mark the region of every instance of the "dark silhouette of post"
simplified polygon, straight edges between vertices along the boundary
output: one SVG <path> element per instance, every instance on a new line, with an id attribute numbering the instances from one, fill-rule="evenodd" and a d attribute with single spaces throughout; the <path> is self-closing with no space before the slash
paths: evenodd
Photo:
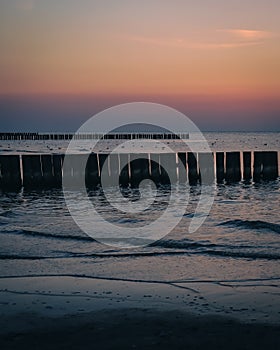
<path id="1" fill-rule="evenodd" d="M 186 153 L 180 152 L 178 154 L 178 175 L 179 183 L 186 183 L 187 179 L 187 174 Z"/>
<path id="2" fill-rule="evenodd" d="M 20 168 L 20 156 L 18 155 L 0 155 L 0 188 L 5 191 L 5 190 L 10 191 L 17 191 L 21 189 L 22 184 Z"/>
<path id="3" fill-rule="evenodd" d="M 54 187 L 55 183 L 54 178 L 53 168 L 52 155 L 48 154 L 45 154 L 41 155 L 41 162 L 42 174 L 43 180 L 42 187 L 49 188 L 50 188 Z"/>
<path id="4" fill-rule="evenodd" d="M 189 152 L 187 154 L 188 176 L 190 186 L 191 185 L 196 185 L 198 180 L 198 176 L 197 159 L 197 155 L 193 153 Z"/>
<path id="5" fill-rule="evenodd" d="M 149 179 L 150 178 L 149 167 L 149 156 L 150 155 L 142 153 L 144 154 L 130 154 L 130 163 L 131 175 L 130 182 L 132 187 L 138 187 L 140 182 L 145 179 Z"/>
<path id="6" fill-rule="evenodd" d="M 266 180 L 273 180 L 277 178 L 278 176 L 278 153 L 275 151 L 255 151 L 254 154 L 254 175 L 253 173 L 254 181 L 257 182 L 261 180 L 261 179 Z"/>
<path id="7" fill-rule="evenodd" d="M 278 156 L 277 152 L 273 151 L 265 151 L 267 152 L 263 152 L 263 170 L 262 168 L 263 175 L 263 179 L 266 180 L 275 180 L 278 176 Z"/>
<path id="8" fill-rule="evenodd" d="M 107 161 L 106 163 L 107 157 L 108 159 L 108 154 L 103 154 L 99 153 L 98 155 L 97 153 L 99 168 L 99 176 L 101 180 L 101 178 L 102 172 L 105 171 L 106 176 L 109 176 L 109 165 Z"/>
<path id="9" fill-rule="evenodd" d="M 43 175 L 41 165 L 41 156 L 39 155 L 22 155 L 23 178 L 23 184 L 24 188 L 28 190 L 31 189 L 39 189 L 43 187 Z"/>
<path id="10" fill-rule="evenodd" d="M 161 175 L 160 168 L 160 159 L 159 154 L 151 153 L 150 156 L 150 176 L 152 180 L 155 184 L 160 183 L 160 173 Z"/>
<path id="11" fill-rule="evenodd" d="M 263 157 L 263 152 L 261 151 L 255 151 L 254 154 L 254 161 L 253 178 L 255 182 L 256 182 L 260 181 L 262 177 L 262 173 Z"/>
<path id="12" fill-rule="evenodd" d="M 91 153 L 88 158 L 86 166 L 86 170 L 85 174 L 86 184 L 87 188 L 92 189 L 96 188 L 100 183 L 100 179 L 98 167 L 98 163 L 97 154 L 95 153 Z"/>
<path id="13" fill-rule="evenodd" d="M 163 184 L 173 184 L 177 182 L 177 169 L 176 154 L 174 153 L 160 153 L 160 183 Z"/>
<path id="14" fill-rule="evenodd" d="M 225 157 L 224 156 L 224 152 L 217 152 L 216 155 L 216 179 L 217 183 L 222 183 L 224 181 L 225 177 L 225 170 L 224 161 Z"/>
<path id="15" fill-rule="evenodd" d="M 55 154 L 53 155 L 52 156 L 53 167 L 54 181 L 54 187 L 59 188 L 62 186 L 62 167 L 64 156 L 65 155 L 59 154 Z"/>
<path id="16" fill-rule="evenodd" d="M 201 184 L 205 184 L 208 185 L 213 184 L 215 178 L 214 173 L 214 158 L 213 153 L 199 153 L 198 155 L 199 175 L 199 180 Z"/>
<path id="17" fill-rule="evenodd" d="M 117 181 L 118 186 L 119 184 L 119 176 L 120 172 L 119 165 L 120 167 L 119 161 L 119 157 L 117 153 L 111 153 L 109 156 L 109 160 L 110 174 L 110 178 L 116 179 Z"/>
<path id="18" fill-rule="evenodd" d="M 246 182 L 247 181 L 251 180 L 252 176 L 251 161 L 251 152 L 247 151 L 243 152 L 243 178 Z"/>
<path id="19" fill-rule="evenodd" d="M 240 157 L 240 152 L 226 152 L 226 176 L 225 176 L 227 184 L 228 183 L 239 182 L 241 179 Z"/>
<path id="20" fill-rule="evenodd" d="M 83 189 L 86 187 L 86 174 L 85 176 L 86 170 L 86 166 L 87 162 L 88 154 L 68 154 L 64 157 L 63 166 L 63 184 L 68 190 Z"/>
<path id="21" fill-rule="evenodd" d="M 128 186 L 130 181 L 129 176 L 129 171 L 128 158 L 128 154 L 124 154 L 120 153 L 119 156 L 119 162 L 120 171 L 119 180 L 119 184 L 124 187 L 126 187 Z"/>

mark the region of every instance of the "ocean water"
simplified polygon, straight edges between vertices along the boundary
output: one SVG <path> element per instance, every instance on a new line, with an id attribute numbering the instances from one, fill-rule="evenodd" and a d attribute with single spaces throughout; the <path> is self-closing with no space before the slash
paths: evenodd
<path id="1" fill-rule="evenodd" d="M 83 276 L 129 280 L 162 281 L 229 281 L 239 283 L 251 281 L 272 281 L 280 279 L 280 222 L 279 213 L 280 183 L 279 178 L 274 181 L 255 183 L 242 182 L 231 185 L 215 185 L 210 189 L 214 195 L 214 202 L 210 212 L 204 223 L 197 231 L 189 233 L 189 225 L 194 216 L 200 214 L 195 212 L 202 190 L 201 186 L 174 185 L 177 195 L 181 198 L 188 195 L 187 205 L 179 223 L 167 236 L 143 246 L 126 248 L 104 244 L 86 235 L 76 224 L 68 211 L 62 190 L 7 192 L 0 194 L 0 253 L 1 265 L 0 276 Z M 157 203 L 139 215 L 119 215 L 112 210 L 100 189 L 88 193 L 89 197 L 94 200 L 99 214 L 120 227 L 129 227 L 144 226 L 163 215 L 169 198 L 169 188 L 162 187 L 157 190 Z M 207 133 L 206 137 L 212 150 L 279 150 L 280 133 Z M 68 145 L 65 141 L 47 141 L 43 142 L 31 141 L 2 141 L 0 147 L 1 153 L 17 153 L 63 152 Z M 73 201 L 78 203 L 83 194 L 74 190 L 71 194 Z M 130 190 L 130 200 L 136 200 L 139 193 Z M 152 203 L 154 193 L 146 191 L 145 195 Z M 160 233 L 164 228 L 165 222 L 163 220 L 156 228 Z M 113 148 L 112 140 L 100 150 Z M 87 146 L 83 144 L 77 152 L 83 152 Z M 179 214 L 174 210 L 174 216 Z"/>
<path id="2" fill-rule="evenodd" d="M 268 150 L 279 150 L 280 140 L 280 132 L 223 132 L 206 132 L 202 134 L 208 142 L 210 148 L 214 151 L 250 151 L 259 150 L 263 151 Z M 33 141 L 28 140 L 24 141 L 0 141 L 0 153 L 3 154 L 19 153 L 17 154 L 50 153 L 64 153 L 69 145 L 69 141 L 56 141 L 52 140 L 42 141 Z M 132 152 L 143 151 L 143 148 L 149 150 L 152 146 L 154 151 L 161 152 L 167 152 L 169 146 L 175 151 L 182 151 L 182 142 L 174 140 L 170 140 L 166 141 L 166 146 L 164 149 L 161 144 L 157 146 L 152 140 L 147 140 L 139 145 L 135 142 L 131 144 Z M 107 140 L 105 141 L 99 141 L 98 145 L 95 146 L 95 151 L 104 153 L 109 152 L 115 148 L 118 143 L 119 142 Z M 85 140 L 79 140 L 75 146 L 74 152 L 83 153 L 90 151 L 92 148 L 92 142 Z M 200 141 L 200 134 L 192 133 L 188 141 L 189 145 L 195 144 Z M 120 146 L 120 151 L 123 149 Z"/>

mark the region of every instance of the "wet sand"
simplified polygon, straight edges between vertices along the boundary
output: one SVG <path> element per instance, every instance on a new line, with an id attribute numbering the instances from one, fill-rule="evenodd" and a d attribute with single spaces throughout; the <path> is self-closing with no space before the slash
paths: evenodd
<path id="1" fill-rule="evenodd" d="M 0 280 L 1 292 L 1 317 L 0 321 L 1 349 L 82 349 L 86 348 L 101 349 L 247 349 L 280 349 L 280 321 L 278 289 L 272 285 L 259 285 L 255 282 L 248 285 L 236 286 L 202 282 L 177 284 L 161 283 L 163 284 L 116 280 L 69 277 L 31 277 L 27 278 L 5 278 Z"/>
<path id="2" fill-rule="evenodd" d="M 24 332 L 15 331 L 2 337 L 2 349 L 83 349 L 87 348 L 94 349 L 225 349 L 279 349 L 280 343 L 280 326 L 256 324 L 242 324 L 229 318 L 208 316 L 197 316 L 179 311 L 158 311 L 151 309 L 120 309 L 118 310 L 106 310 L 82 314 L 70 315 L 54 319 L 22 314 L 17 316 L 18 322 L 21 318 L 27 322 L 41 325 L 37 329 Z M 14 322 L 13 317 L 9 322 Z"/>

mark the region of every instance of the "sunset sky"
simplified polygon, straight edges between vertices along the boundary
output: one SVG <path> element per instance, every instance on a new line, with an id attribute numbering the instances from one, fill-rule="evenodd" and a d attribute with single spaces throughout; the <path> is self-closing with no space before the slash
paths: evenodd
<path id="1" fill-rule="evenodd" d="M 166 104 L 186 114 L 204 130 L 280 130 L 280 0 L 144 0 L 0 0 L 0 115 L 2 131 L 17 131 L 76 130 L 80 124 L 96 112 L 119 103 L 138 101 L 149 101 Z"/>

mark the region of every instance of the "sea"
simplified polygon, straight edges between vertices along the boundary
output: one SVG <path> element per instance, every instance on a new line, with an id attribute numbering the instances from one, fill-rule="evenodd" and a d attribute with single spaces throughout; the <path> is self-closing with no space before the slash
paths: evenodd
<path id="1" fill-rule="evenodd" d="M 197 214 L 196 209 L 202 190 L 201 185 L 191 186 L 174 185 L 178 198 L 187 198 L 187 205 L 177 225 L 166 235 L 145 245 L 122 246 L 107 244 L 97 238 L 100 232 L 96 232 L 96 239 L 85 233 L 72 217 L 66 204 L 64 192 L 60 189 L 12 192 L 1 192 L 0 197 L 0 257 L 1 261 L 0 278 L 19 276 L 82 276 L 137 281 L 176 282 L 191 281 L 206 281 L 246 283 L 251 280 L 260 283 L 272 283 L 280 278 L 280 219 L 279 214 L 280 192 L 280 179 L 271 181 L 251 182 L 243 181 L 232 184 L 216 184 L 212 186 L 213 204 L 203 224 L 193 232 L 189 231 L 190 223 Z M 229 151 L 280 150 L 280 132 L 264 132 L 210 132 L 204 134 L 212 151 Z M 169 197 L 165 187 L 157 188 L 157 204 L 147 208 L 139 215 L 119 215 L 112 211 L 100 188 L 88 193 L 89 197 L 98 198 L 97 211 L 102 218 L 109 218 L 118 228 L 124 225 L 133 231 L 135 227 L 142 227 L 163 216 Z M 64 153 L 67 149 L 68 141 L 0 141 L 0 154 Z M 158 220 L 153 230 L 164 233 L 166 221 Z M 89 149 L 90 144 L 82 141 L 76 151 L 82 153 Z M 114 147 L 114 140 L 100 145 L 100 152 Z M 70 194 L 78 207 L 81 193 L 77 190 Z M 154 191 L 143 190 L 148 201 L 153 202 Z M 184 146 L 180 143 L 177 150 L 184 151 Z M 135 198 L 132 190 L 130 194 L 132 202 Z M 170 215 L 180 215 L 174 209 Z"/>

